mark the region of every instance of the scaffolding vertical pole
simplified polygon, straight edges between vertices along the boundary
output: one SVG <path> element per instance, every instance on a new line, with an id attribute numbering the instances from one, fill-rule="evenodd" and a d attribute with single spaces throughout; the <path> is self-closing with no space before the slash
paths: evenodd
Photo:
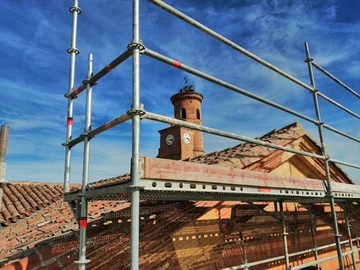
<path id="1" fill-rule="evenodd" d="M 321 118 L 318 100 L 318 91 L 316 88 L 312 67 L 312 63 L 313 59 L 310 56 L 309 48 L 307 42 L 305 42 L 306 59 L 305 61 L 307 64 L 310 78 L 310 82 L 312 86 L 313 90 L 313 98 L 316 116 L 318 123 L 317 125 L 320 139 L 322 155 L 324 156 L 324 166 L 326 178 L 327 190 L 327 196 L 328 196 L 331 209 L 333 225 L 334 233 L 336 244 L 339 266 L 339 270 L 344 270 L 344 266 L 343 262 L 341 246 L 339 230 L 338 225 L 334 198 L 332 190 L 331 178 L 330 174 L 329 165 L 329 158 L 326 152 L 324 137 L 323 132 L 323 124 L 324 124 L 321 120 Z"/>
<path id="2" fill-rule="evenodd" d="M 350 247 L 352 259 L 353 265 L 353 270 L 357 270 L 356 260 L 354 252 L 353 242 L 351 231 L 351 227 L 349 219 L 349 202 L 347 202 L 346 204 L 345 202 L 344 208 L 343 206 L 345 219 L 347 229 L 349 245 Z"/>
<path id="3" fill-rule="evenodd" d="M 140 147 L 140 113 L 139 115 L 140 107 L 140 49 L 139 26 L 139 0 L 133 0 L 133 22 L 132 29 L 133 31 L 132 42 L 129 46 L 132 51 L 133 60 L 132 65 L 132 105 L 131 109 L 132 115 L 132 147 L 131 170 L 131 180 L 132 180 L 130 188 L 131 192 L 131 257 L 130 266 L 131 270 L 139 270 L 139 226 L 140 196 L 139 184 L 140 178 L 140 161 L 139 157 Z"/>
<path id="4" fill-rule="evenodd" d="M 79 54 L 79 50 L 76 48 L 77 26 L 77 18 L 79 13 L 80 15 L 81 10 L 78 6 L 78 1 L 74 0 L 74 5 L 69 9 L 73 17 L 72 28 L 71 43 L 71 47 L 66 50 L 70 55 L 70 61 L 69 84 L 69 94 L 74 90 L 75 66 L 75 57 Z M 70 184 L 70 177 L 71 155 L 71 149 L 69 146 L 69 142 L 72 137 L 73 113 L 73 98 L 67 95 L 65 95 L 68 99 L 67 124 L 66 139 L 66 143 L 63 145 L 66 147 L 65 154 L 64 180 L 64 192 L 68 192 Z"/>
<path id="5" fill-rule="evenodd" d="M 281 221 L 282 233 L 284 249 L 285 263 L 285 269 L 288 270 L 290 269 L 289 254 L 288 249 L 287 236 L 288 234 L 286 230 L 285 217 L 283 207 L 283 202 L 281 199 L 279 203 L 280 209 Z"/>
<path id="6" fill-rule="evenodd" d="M 91 130 L 91 120 L 92 98 L 92 88 L 89 82 L 92 76 L 92 64 L 93 60 L 92 58 L 92 54 L 89 54 L 88 59 L 88 68 L 87 77 L 85 83 L 87 84 L 86 101 L 85 123 L 84 132 L 84 144 L 83 163 L 82 186 L 82 190 L 80 195 L 81 199 L 80 217 L 78 221 L 80 230 L 79 253 L 79 260 L 74 262 L 79 264 L 79 270 L 85 270 L 86 266 L 85 265 L 91 260 L 86 259 L 86 233 L 87 225 L 88 203 L 86 197 L 86 190 L 88 186 L 89 176 L 90 150 L 90 139 L 88 134 Z"/>
<path id="7" fill-rule="evenodd" d="M 312 240 L 314 249 L 314 253 L 315 261 L 317 262 L 318 260 L 318 250 L 316 242 L 316 235 L 315 224 L 311 208 L 312 207 L 311 204 L 308 208 L 310 218 L 311 228 Z M 319 264 L 317 263 L 316 265 L 316 269 L 319 270 Z"/>

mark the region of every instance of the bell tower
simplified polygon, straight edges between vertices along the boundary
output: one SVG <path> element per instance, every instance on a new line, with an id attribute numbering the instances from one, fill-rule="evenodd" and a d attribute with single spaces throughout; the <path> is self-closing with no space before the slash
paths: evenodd
<path id="1" fill-rule="evenodd" d="M 202 131 L 192 130 L 187 128 L 176 126 L 172 126 L 159 131 L 160 135 L 160 145 L 158 158 L 164 158 L 180 160 L 198 156 L 204 154 Z M 203 95 L 194 91 L 194 87 L 192 86 L 186 85 L 177 93 L 173 95 L 170 99 L 174 107 L 174 118 L 199 125 L 202 125 L 201 104 L 203 99 Z"/>

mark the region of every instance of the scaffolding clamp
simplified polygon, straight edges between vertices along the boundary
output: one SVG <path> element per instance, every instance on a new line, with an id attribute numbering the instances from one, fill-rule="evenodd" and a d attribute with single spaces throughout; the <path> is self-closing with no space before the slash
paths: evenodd
<path id="1" fill-rule="evenodd" d="M 311 63 L 315 60 L 312 58 L 308 58 L 304 60 L 305 63 L 309 63 L 310 62 Z"/>
<path id="2" fill-rule="evenodd" d="M 91 87 L 97 84 L 96 80 L 95 82 L 91 82 L 91 79 L 86 79 L 82 81 L 83 85 L 85 85 L 89 84 Z"/>
<path id="3" fill-rule="evenodd" d="M 71 47 L 72 48 L 68 48 L 67 51 L 69 54 L 74 53 L 76 54 L 74 55 L 78 55 L 80 52 L 77 48 Z"/>
<path id="4" fill-rule="evenodd" d="M 131 189 L 140 190 L 144 190 L 145 188 L 145 186 L 131 185 L 130 185 L 126 188 Z"/>
<path id="5" fill-rule="evenodd" d="M 76 13 L 81 14 L 82 10 L 78 7 L 73 6 L 69 8 L 70 13 L 78 12 Z"/>
<path id="6" fill-rule="evenodd" d="M 89 141 L 90 140 L 96 136 L 89 136 L 89 134 L 90 133 L 86 132 L 82 134 L 81 133 L 80 137 L 85 139 L 86 137 Z"/>
<path id="7" fill-rule="evenodd" d="M 141 42 L 141 39 L 139 43 L 133 42 L 129 43 L 127 47 L 128 51 L 129 50 L 139 49 L 140 54 L 143 54 L 144 53 L 146 49 L 145 46 L 144 47 L 142 40 Z"/>
<path id="8" fill-rule="evenodd" d="M 141 104 L 140 108 L 132 108 L 129 110 L 127 112 L 128 115 L 139 115 L 141 117 L 145 115 L 146 113 L 146 112 L 143 108 L 143 104 Z"/>
<path id="9" fill-rule="evenodd" d="M 65 96 L 63 97 L 68 98 L 75 99 L 79 97 L 76 95 L 72 95 L 72 93 L 67 93 L 63 95 Z"/>

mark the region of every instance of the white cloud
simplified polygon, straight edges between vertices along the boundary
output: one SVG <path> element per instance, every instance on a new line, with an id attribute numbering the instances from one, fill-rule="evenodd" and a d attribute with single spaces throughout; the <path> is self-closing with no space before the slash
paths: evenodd
<path id="1" fill-rule="evenodd" d="M 62 178 L 64 150 L 60 145 L 65 138 L 67 101 L 62 95 L 68 91 L 69 57 L 66 51 L 70 44 L 72 14 L 67 11 L 71 4 L 66 1 L 24 3 L 5 0 L 0 2 L 0 7 L 5 15 L 0 20 L 1 41 L 0 52 L 3 56 L 0 66 L 3 74 L 0 79 L 0 122 L 11 126 L 8 156 L 8 174 L 11 179 L 21 179 L 27 175 L 32 179 L 42 181 L 53 177 L 57 180 Z M 357 87 L 359 83 L 360 55 L 359 43 L 360 21 L 348 22 L 340 19 L 340 13 L 343 3 L 332 1 L 225 1 L 181 1 L 169 0 L 167 2 L 272 64 L 307 83 L 309 79 L 305 59 L 304 42 L 309 41 L 311 55 L 316 61 L 350 86 Z M 261 96 L 309 115 L 314 116 L 311 94 L 298 87 L 223 44 L 146 1 L 141 3 L 141 38 L 146 46 L 195 68 Z M 141 60 L 141 101 L 147 110 L 171 116 L 173 112 L 169 98 L 183 86 L 183 79 L 186 75 L 197 91 L 204 93 L 203 111 L 205 125 L 230 131 L 236 131 L 254 137 L 296 121 L 296 117 L 290 116 L 245 97 L 142 55 Z M 83 12 L 78 18 L 78 33 L 77 46 L 81 53 L 76 58 L 75 86 L 80 86 L 87 72 L 87 59 L 89 52 L 94 54 L 94 72 L 99 71 L 124 51 L 131 40 L 131 3 L 127 1 L 104 1 L 79 2 Z M 131 106 L 131 58 L 107 75 L 93 88 L 93 129 L 126 112 Z M 92 144 L 92 181 L 128 170 L 130 142 L 129 122 L 93 139 Z M 162 124 L 143 121 L 142 154 L 156 155 L 159 144 L 157 129 L 163 128 Z M 83 131 L 85 92 L 75 100 L 73 137 L 79 136 Z M 357 100 L 348 95 L 334 94 L 333 85 L 316 74 L 317 87 L 331 96 L 344 99 L 346 105 L 357 110 Z M 356 135 L 356 124 L 344 120 L 346 116 L 338 113 L 332 114 L 332 108 L 324 107 L 327 121 Z M 233 145 L 232 140 L 218 140 L 211 136 L 206 136 L 205 147 L 211 151 Z M 74 147 L 73 174 L 76 179 L 81 179 L 82 145 Z M 341 146 L 329 148 L 335 156 L 352 159 L 356 152 L 343 150 L 349 145 L 344 142 Z M 303 124 L 314 133 L 313 124 Z M 33 169 L 30 175 L 29 166 Z"/>

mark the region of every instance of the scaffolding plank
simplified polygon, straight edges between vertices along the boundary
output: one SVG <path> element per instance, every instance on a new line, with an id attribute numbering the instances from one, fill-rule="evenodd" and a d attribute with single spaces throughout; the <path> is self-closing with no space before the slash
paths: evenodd
<path id="1" fill-rule="evenodd" d="M 220 166 L 203 164 L 165 159 L 142 157 L 141 160 L 141 169 L 143 173 L 140 178 L 147 179 L 163 179 L 187 182 L 188 181 L 195 182 L 220 184 L 235 185 L 249 186 L 265 188 L 276 188 L 300 190 L 324 191 L 324 182 L 320 180 L 282 175 L 278 175 L 269 173 L 250 171 L 236 168 L 232 168 Z"/>
<path id="2" fill-rule="evenodd" d="M 308 178 L 304 178 L 260 172 L 250 171 L 236 168 L 232 168 L 181 161 L 146 157 L 140 157 L 140 176 L 139 187 L 141 191 L 141 198 L 145 200 L 219 200 L 262 201 L 277 201 L 282 200 L 304 202 L 327 202 L 329 199 L 325 182 L 321 180 Z M 86 192 L 85 197 L 90 200 L 129 200 L 129 193 L 131 188 L 134 188 L 131 183 L 131 179 L 115 183 L 106 184 L 89 188 Z M 360 187 L 356 185 L 333 182 L 334 195 L 335 201 L 358 201 L 360 198 Z M 73 193 L 69 193 L 64 196 L 66 201 L 78 200 L 82 196 L 80 191 Z"/>

